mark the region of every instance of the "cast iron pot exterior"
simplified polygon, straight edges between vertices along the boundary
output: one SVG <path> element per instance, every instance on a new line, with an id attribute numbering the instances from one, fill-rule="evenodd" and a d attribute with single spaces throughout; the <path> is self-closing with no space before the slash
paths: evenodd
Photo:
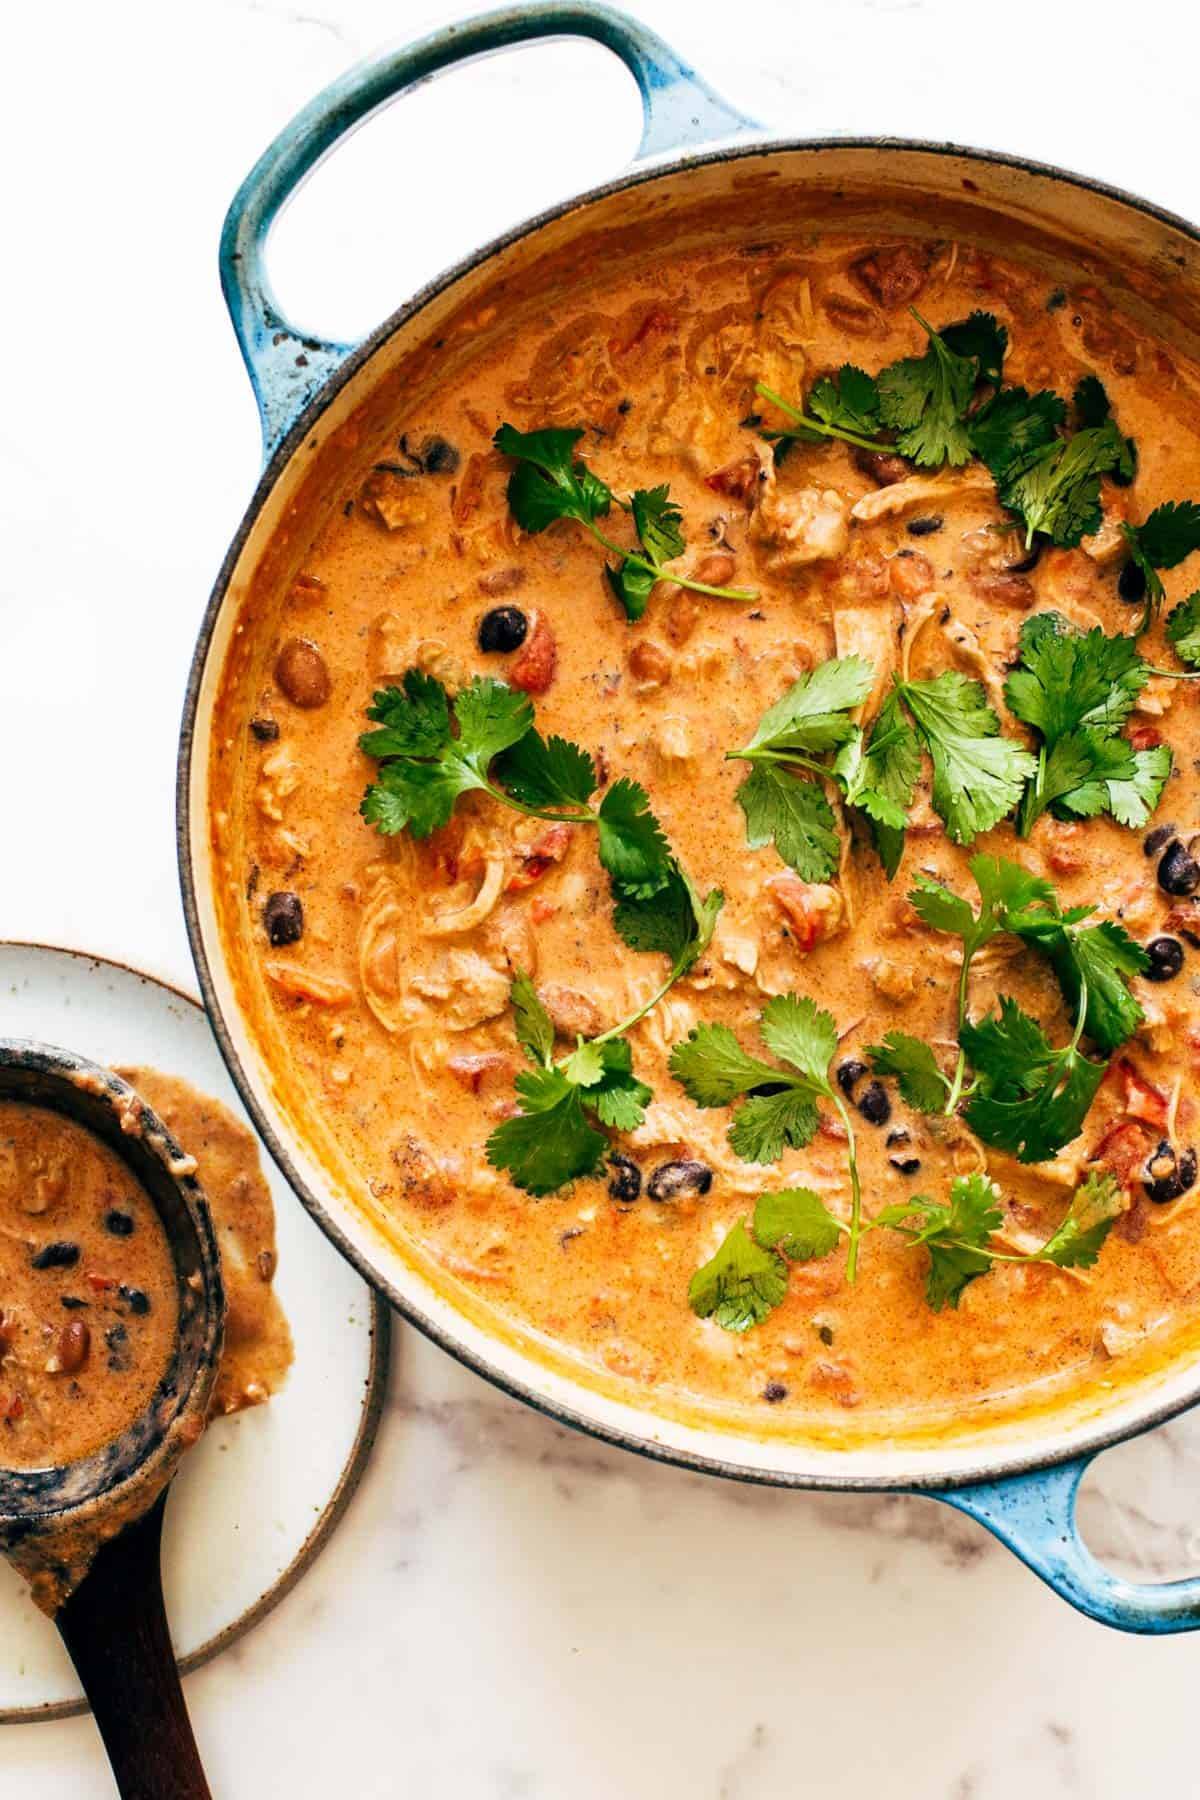
<path id="1" fill-rule="evenodd" d="M 981 1442 L 840 1450 L 761 1442 L 745 1435 L 681 1424 L 600 1395 L 467 1319 L 410 1266 L 341 1195 L 276 1104 L 225 971 L 212 900 L 207 795 L 212 701 L 236 606 L 238 582 L 252 565 L 303 457 L 370 387 L 374 369 L 411 321 L 427 329 L 438 307 L 494 264 L 584 215 L 636 203 L 646 186 L 673 182 L 720 185 L 754 158 L 803 174 L 875 166 L 917 193 L 993 190 L 1013 218 L 1042 216 L 1083 243 L 1094 230 L 1118 253 L 1123 242 L 1191 301 L 1200 322 L 1200 234 L 1187 222 L 1114 189 L 1016 158 L 909 140 L 780 140 L 728 106 L 654 34 L 605 6 L 580 0 L 492 12 L 365 63 L 335 82 L 290 124 L 253 169 L 231 206 L 222 238 L 221 272 L 225 295 L 259 405 L 267 465 L 217 581 L 200 632 L 185 705 L 178 771 L 178 841 L 184 909 L 201 987 L 229 1071 L 277 1163 L 324 1232 L 407 1319 L 476 1372 L 549 1416 L 636 1452 L 703 1472 L 780 1486 L 921 1492 L 943 1500 L 983 1522 L 1057 1592 L 1089 1616 L 1123 1629 L 1155 1634 L 1200 1626 L 1200 1578 L 1152 1586 L 1121 1581 L 1091 1558 L 1075 1527 L 1075 1499 L 1083 1473 L 1098 1451 L 1173 1416 L 1200 1399 L 1200 1359 L 1190 1358 L 1080 1424 L 1040 1423 Z M 618 53 L 636 79 L 643 102 L 644 134 L 633 168 L 621 178 L 529 221 L 441 276 L 357 347 L 304 336 L 287 323 L 266 282 L 261 256 L 272 222 L 300 182 L 343 136 L 398 94 L 459 61 L 524 41 L 562 35 L 589 37 Z"/>

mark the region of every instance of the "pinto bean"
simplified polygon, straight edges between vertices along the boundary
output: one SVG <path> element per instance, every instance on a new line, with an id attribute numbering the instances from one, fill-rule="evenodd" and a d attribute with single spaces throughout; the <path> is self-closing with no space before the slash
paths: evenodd
<path id="1" fill-rule="evenodd" d="M 671 658 L 665 650 L 651 640 L 640 638 L 628 653 L 627 661 L 630 672 L 638 682 L 640 691 L 648 691 L 662 688 L 670 683 L 672 668 Z"/>
<path id="2" fill-rule="evenodd" d="M 545 983 L 538 988 L 539 996 L 558 1033 L 567 1038 L 596 1036 L 602 1027 L 598 1009 L 591 999 L 578 991 L 557 983 Z"/>
<path id="3" fill-rule="evenodd" d="M 47 1364 L 47 1371 L 51 1373 L 75 1374 L 84 1366 L 90 1351 L 90 1330 L 86 1323 L 78 1319 L 73 1319 L 63 1326 L 58 1333 L 55 1347 Z"/>
<path id="4" fill-rule="evenodd" d="M 275 662 L 275 679 L 287 699 L 301 709 L 314 709 L 323 705 L 330 696 L 331 682 L 327 666 L 319 650 L 309 639 L 293 638 L 283 644 Z"/>
<path id="5" fill-rule="evenodd" d="M 664 627 L 667 636 L 674 645 L 681 646 L 690 639 L 699 620 L 701 609 L 699 598 L 689 590 L 673 587 L 666 612 Z"/>
<path id="6" fill-rule="evenodd" d="M 541 694 L 547 691 L 554 678 L 557 665 L 557 644 L 555 636 L 541 611 L 535 614 L 532 628 L 523 646 L 510 666 L 508 679 L 511 686 L 530 694 Z"/>
<path id="7" fill-rule="evenodd" d="M 992 603 L 1026 610 L 1031 606 L 1035 597 L 1033 586 L 1025 576 L 1008 571 L 980 571 L 969 576 L 969 583 L 973 591 L 982 598 Z"/>
<path id="8" fill-rule="evenodd" d="M 711 490 L 749 503 L 756 491 L 762 471 L 757 455 L 751 454 L 712 472 L 705 477 L 705 485 Z"/>
<path id="9" fill-rule="evenodd" d="M 497 596 L 514 592 L 524 584 L 527 572 L 521 566 L 511 566 L 490 571 L 479 577 L 477 584 L 479 591 L 486 596 Z"/>
<path id="10" fill-rule="evenodd" d="M 732 581 L 736 568 L 736 559 L 730 551 L 719 550 L 707 554 L 692 572 L 692 579 L 710 586 L 726 586 Z"/>
<path id="11" fill-rule="evenodd" d="M 868 475 L 880 486 L 890 486 L 909 478 L 911 471 L 909 465 L 899 455 L 855 449 L 853 459 L 860 471 Z"/>

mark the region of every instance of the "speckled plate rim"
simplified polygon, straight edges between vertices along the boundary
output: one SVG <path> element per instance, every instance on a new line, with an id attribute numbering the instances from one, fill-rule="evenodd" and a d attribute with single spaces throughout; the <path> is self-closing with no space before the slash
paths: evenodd
<path id="1" fill-rule="evenodd" d="M 390 1368 L 392 1314 L 386 1300 L 366 1282 L 369 1300 L 371 1351 L 358 1429 L 338 1482 L 296 1556 L 275 1581 L 242 1614 L 178 1662 L 180 1673 L 185 1677 L 214 1659 L 264 1620 L 296 1586 L 321 1553 L 340 1524 L 364 1474 L 374 1446 L 386 1398 Z M 122 959 L 71 946 L 18 938 L 0 938 L 0 951 L 25 950 L 70 957 L 97 967 L 110 967 L 163 990 L 208 1017 L 200 998 L 177 984 Z M 0 1710 L 0 1726 L 56 1721 L 85 1715 L 91 1710 L 85 1698 Z"/>

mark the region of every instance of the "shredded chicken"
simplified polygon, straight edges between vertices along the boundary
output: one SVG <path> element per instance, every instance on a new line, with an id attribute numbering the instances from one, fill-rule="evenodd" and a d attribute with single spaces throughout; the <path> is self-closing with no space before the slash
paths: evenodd
<path id="1" fill-rule="evenodd" d="M 773 574 L 788 576 L 815 563 L 840 557 L 849 548 L 848 503 L 836 490 L 811 487 L 781 491 L 773 467 L 760 487 L 757 505 L 751 520 L 749 536 L 763 547 L 765 567 Z"/>
<path id="2" fill-rule="evenodd" d="M 964 495 L 989 490 L 994 486 L 990 474 L 980 466 L 973 465 L 961 471 L 933 477 L 915 476 L 868 493 L 860 498 L 851 509 L 851 517 L 858 523 L 869 524 L 885 518 L 892 518 Z"/>
<path id="3" fill-rule="evenodd" d="M 838 658 L 857 654 L 872 663 L 875 671 L 874 683 L 865 701 L 856 715 L 860 723 L 868 721 L 878 709 L 886 690 L 890 688 L 898 657 L 898 615 L 895 601 L 888 600 L 872 605 L 836 607 L 833 616 L 836 651 Z"/>

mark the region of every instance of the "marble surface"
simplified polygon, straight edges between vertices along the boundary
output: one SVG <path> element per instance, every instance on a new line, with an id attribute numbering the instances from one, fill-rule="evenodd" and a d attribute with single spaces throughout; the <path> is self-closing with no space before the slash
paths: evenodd
<path id="1" fill-rule="evenodd" d="M 1077 1619 L 976 1528 L 929 1501 L 791 1496 L 715 1484 L 606 1450 L 517 1407 L 402 1330 L 391 1405 L 371 1472 L 320 1566 L 255 1634 L 187 1684 L 198 1735 L 220 1800 L 433 1791 L 462 1800 L 781 1800 L 798 1792 L 910 1800 L 1025 1800 L 1189 1790 L 1200 1638 L 1154 1643 L 1120 1638 Z M 218 295 L 214 248 L 226 200 L 268 138 L 318 86 L 379 41 L 452 18 L 450 0 L 208 0 L 202 5 L 64 0 L 6 18 L 6 96 L 0 119 L 5 184 L 4 403 L 0 411 L 0 934 L 85 945 L 189 979 L 173 857 L 172 760 L 188 654 L 205 595 L 257 472 L 257 425 Z M 1165 0 L 1127 6 L 1011 0 L 1003 12 L 950 0 L 747 0 L 735 15 L 710 0 L 641 0 L 643 14 L 746 109 L 792 131 L 890 131 L 986 143 L 1082 168 L 1200 216 L 1193 142 L 1196 22 Z M 281 225 L 272 262 L 296 318 L 334 334 L 364 329 L 446 259 L 525 211 L 617 168 L 637 142 L 637 109 L 629 79 L 602 51 L 557 45 L 496 60 L 413 95 L 327 166 Z M 1101 1555 L 1150 1577 L 1197 1567 L 1200 1417 L 1105 1457 L 1083 1498 L 1087 1529 Z M 100 1800 L 112 1791 L 89 1720 L 0 1732 L 0 1793 L 15 1800 Z"/>

